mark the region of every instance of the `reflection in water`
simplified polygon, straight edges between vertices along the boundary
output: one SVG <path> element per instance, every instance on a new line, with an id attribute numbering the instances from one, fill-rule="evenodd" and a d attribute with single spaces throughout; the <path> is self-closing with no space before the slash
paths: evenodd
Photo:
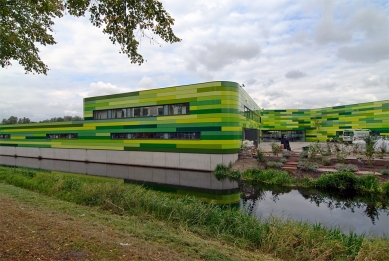
<path id="1" fill-rule="evenodd" d="M 241 203 L 247 213 L 255 215 L 259 218 L 266 218 L 270 216 L 275 216 L 313 223 L 320 223 L 330 228 L 338 228 L 347 233 L 352 231 L 358 234 L 362 234 L 378 236 L 389 236 L 389 209 L 388 198 L 381 195 L 371 195 L 367 196 L 359 195 L 354 192 L 339 194 L 324 192 L 313 189 L 305 189 L 293 190 L 283 187 L 277 187 L 261 184 L 246 184 L 241 187 L 244 191 Z"/>

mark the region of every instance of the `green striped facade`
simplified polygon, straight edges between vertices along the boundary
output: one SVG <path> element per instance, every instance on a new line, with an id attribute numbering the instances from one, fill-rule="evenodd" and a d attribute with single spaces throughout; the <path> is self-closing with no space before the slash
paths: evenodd
<path id="1" fill-rule="evenodd" d="M 314 109 L 297 109 L 275 110 L 264 110 L 262 113 L 262 123 L 261 130 L 279 130 L 283 131 L 290 130 L 301 130 L 305 131 L 306 140 L 311 142 L 316 140 L 323 141 L 335 137 L 337 133 L 345 129 L 368 129 L 375 132 L 379 132 L 382 135 L 389 136 L 389 100 L 384 101 L 380 101 L 339 106 Z"/>
<path id="2" fill-rule="evenodd" d="M 243 128 L 249 128 L 260 129 L 259 121 L 246 117 L 244 113 L 244 106 L 253 111 L 258 111 L 258 107 L 238 83 L 223 81 L 212 82 L 156 89 L 88 98 L 84 99 L 84 121 L 11 125 L 0 125 L 0 134 L 11 134 L 11 139 L 0 139 L 0 146 L 52 148 L 93 149 L 106 150 L 171 152 L 190 153 L 229 154 L 237 153 L 241 145 Z M 144 117 L 97 120 L 93 118 L 93 111 L 101 110 L 160 105 L 176 104 L 178 103 L 189 103 L 189 113 L 185 115 L 175 115 Z M 193 140 L 187 139 L 178 140 L 168 139 L 111 139 L 111 133 L 140 133 L 142 132 L 200 132 L 200 139 Z M 78 139 L 46 139 L 46 134 L 62 134 L 78 133 Z"/>

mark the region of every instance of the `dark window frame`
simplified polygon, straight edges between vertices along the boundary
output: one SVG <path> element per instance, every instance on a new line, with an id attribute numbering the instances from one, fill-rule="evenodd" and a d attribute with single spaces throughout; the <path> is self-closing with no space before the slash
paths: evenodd
<path id="1" fill-rule="evenodd" d="M 0 139 L 11 139 L 11 134 L 0 134 Z"/>

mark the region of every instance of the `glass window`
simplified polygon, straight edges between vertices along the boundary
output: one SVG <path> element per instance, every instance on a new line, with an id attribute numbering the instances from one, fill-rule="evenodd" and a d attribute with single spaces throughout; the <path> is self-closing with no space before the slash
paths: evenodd
<path id="1" fill-rule="evenodd" d="M 115 109 L 110 111 L 112 111 L 112 118 L 125 118 L 126 116 L 126 109 Z"/>
<path id="2" fill-rule="evenodd" d="M 141 115 L 141 108 L 139 107 L 135 108 L 134 109 L 134 117 L 140 117 Z"/>
<path id="3" fill-rule="evenodd" d="M 127 108 L 127 117 L 133 117 L 133 109 L 131 108 Z"/>
<path id="4" fill-rule="evenodd" d="M 94 111 L 94 119 L 107 119 L 108 115 L 107 110 L 103 110 L 105 111 Z"/>
<path id="5" fill-rule="evenodd" d="M 0 134 L 0 139 L 10 139 L 11 135 L 9 134 Z"/>
<path id="6" fill-rule="evenodd" d="M 68 133 L 66 134 L 46 134 L 46 139 L 76 139 L 78 138 L 78 134 L 76 133 Z"/>
<path id="7" fill-rule="evenodd" d="M 150 116 L 150 107 L 143 107 L 142 110 L 142 116 L 146 117 L 144 116 Z"/>
<path id="8" fill-rule="evenodd" d="M 150 113 L 149 111 L 150 116 L 158 116 L 159 115 L 158 112 L 158 106 L 151 106 L 153 107 L 149 107 L 150 111 Z"/>

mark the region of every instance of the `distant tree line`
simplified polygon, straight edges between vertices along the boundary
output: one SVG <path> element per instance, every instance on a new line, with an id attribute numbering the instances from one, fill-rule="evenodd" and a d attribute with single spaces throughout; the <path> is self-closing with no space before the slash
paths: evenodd
<path id="1" fill-rule="evenodd" d="M 24 117 L 23 118 L 19 118 L 15 116 L 11 116 L 7 119 L 3 119 L 1 123 L 2 124 L 19 124 L 38 123 L 32 121 L 28 118 Z M 42 120 L 44 121 L 39 121 L 39 123 L 56 122 L 73 121 L 78 121 L 83 120 L 83 117 L 77 116 L 65 116 L 63 117 L 55 117 L 50 119 Z"/>

